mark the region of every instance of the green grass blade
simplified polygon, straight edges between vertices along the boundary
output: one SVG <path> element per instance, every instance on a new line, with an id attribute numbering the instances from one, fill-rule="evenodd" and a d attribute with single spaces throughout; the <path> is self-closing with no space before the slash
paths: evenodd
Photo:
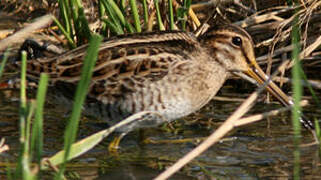
<path id="1" fill-rule="evenodd" d="M 15 178 L 18 179 L 28 179 L 32 178 L 32 177 L 29 165 L 29 146 L 27 132 L 28 132 L 27 123 L 28 109 L 27 105 L 26 88 L 26 79 L 27 55 L 25 51 L 22 51 L 21 54 L 22 59 L 20 60 L 22 61 L 21 66 L 21 70 L 20 97 L 19 119 L 20 131 L 20 147 L 21 145 L 20 154 L 18 160 L 18 164 L 16 169 Z"/>
<path id="2" fill-rule="evenodd" d="M 165 31 L 165 28 L 162 21 L 160 11 L 159 4 L 158 0 L 154 0 L 155 7 L 156 9 L 157 21 L 159 28 L 159 30 L 163 31 L 164 29 Z"/>
<path id="3" fill-rule="evenodd" d="M 118 35 L 124 34 L 124 31 L 120 28 L 116 27 L 118 26 L 116 25 L 107 19 L 103 18 L 102 21 L 106 23 L 106 25 L 110 30 Z"/>
<path id="4" fill-rule="evenodd" d="M 186 28 L 186 25 L 188 12 L 191 4 L 191 0 L 184 0 L 184 4 L 183 9 L 184 9 L 183 11 L 183 15 L 182 20 L 183 18 L 182 24 L 182 28 L 185 32 Z"/>
<path id="5" fill-rule="evenodd" d="M 316 135 L 320 143 L 321 137 L 321 131 L 318 119 L 316 117 L 314 121 Z M 319 159 L 321 159 L 321 145 L 319 145 L 319 149 L 318 153 L 319 155 Z"/>
<path id="6" fill-rule="evenodd" d="M 9 49 L 7 49 L 4 53 L 2 61 L 0 67 L 0 80 L 2 76 L 2 75 L 4 71 L 4 68 L 6 64 L 8 57 L 9 53 Z"/>
<path id="7" fill-rule="evenodd" d="M 23 157 L 24 157 L 24 167 L 32 167 L 31 166 L 32 158 L 33 154 L 34 154 L 32 149 L 30 147 L 31 142 L 30 133 L 31 126 L 32 120 L 34 114 L 35 108 L 36 110 L 36 105 L 35 101 L 32 100 L 28 105 L 27 115 L 26 124 L 26 139 L 25 146 L 24 150 L 25 150 Z M 32 171 L 28 169 L 30 168 L 27 168 L 25 172 L 25 175 L 28 177 L 32 178 L 36 178 L 37 175 L 39 175 L 40 174 L 32 175 L 34 174 L 30 172 Z"/>
<path id="8" fill-rule="evenodd" d="M 159 114 L 154 112 L 147 111 L 144 111 L 137 113 L 123 120 L 109 128 L 98 132 L 75 143 L 71 146 L 71 152 L 69 156 L 68 155 L 68 160 L 72 159 L 86 152 L 91 149 L 96 145 L 99 143 L 111 133 L 115 131 L 118 128 L 125 126 L 141 119 L 144 115 L 149 114 L 154 114 L 160 117 L 161 118 L 163 117 Z M 55 166 L 60 164 L 63 163 L 64 157 L 64 150 L 57 153 L 48 159 L 49 160 L 51 165 Z M 43 170 L 48 169 L 48 166 L 44 164 L 41 168 Z"/>
<path id="9" fill-rule="evenodd" d="M 135 32 L 133 28 L 130 23 L 126 20 L 122 12 L 115 2 L 113 1 L 115 0 L 109 0 L 105 1 L 107 2 L 110 8 L 114 11 L 117 16 L 117 17 L 121 23 L 127 30 L 127 31 L 131 33 Z"/>
<path id="10" fill-rule="evenodd" d="M 107 15 L 109 19 L 108 20 L 109 24 L 108 22 L 107 26 L 111 26 L 112 27 L 111 30 L 115 32 L 115 33 L 119 35 L 120 34 L 124 34 L 124 32 L 122 28 L 121 21 L 117 18 L 117 14 L 116 13 L 112 7 L 109 3 L 109 2 L 105 0 L 104 0 L 99 1 L 103 4 L 106 10 Z"/>
<path id="11" fill-rule="evenodd" d="M 26 158 L 25 154 L 26 148 L 25 144 L 26 144 L 26 127 L 27 107 L 26 88 L 26 59 L 27 55 L 25 51 L 22 51 L 21 54 L 22 60 L 21 58 L 22 63 L 21 65 L 21 69 L 20 96 L 20 104 L 19 121 L 20 127 L 20 138 L 21 150 L 18 167 L 17 170 L 20 172 L 17 172 L 18 177 L 26 178 L 25 177 L 26 172 L 25 174 L 26 169 L 28 172 L 29 167 L 26 163 Z"/>
<path id="12" fill-rule="evenodd" d="M 147 29 L 148 23 L 148 16 L 149 18 L 148 13 L 148 8 L 146 0 L 143 0 L 143 11 L 144 21 L 145 29 Z"/>
<path id="13" fill-rule="evenodd" d="M 35 102 L 36 101 L 32 100 L 28 103 L 27 109 L 28 107 L 27 111 L 26 126 L 25 131 L 26 137 L 25 146 L 24 150 L 25 148 L 25 153 L 29 155 L 30 163 L 32 160 L 32 149 L 31 151 L 29 144 L 30 146 L 30 134 L 31 124 L 34 113 L 36 106 Z"/>
<path id="14" fill-rule="evenodd" d="M 32 148 L 30 148 L 32 152 L 35 152 L 35 159 L 39 166 L 40 167 L 41 163 L 40 165 L 42 155 L 43 143 L 43 109 L 45 101 L 45 98 L 49 76 L 46 74 L 41 74 L 37 93 L 36 102 L 36 107 L 35 120 L 33 124 L 32 130 L 31 147 Z"/>
<path id="15" fill-rule="evenodd" d="M 26 60 L 27 55 L 25 51 L 22 51 L 21 54 L 22 59 L 21 60 L 21 74 L 20 79 L 21 77 L 20 88 L 20 111 L 21 109 L 20 115 L 22 118 L 20 122 L 20 128 L 21 126 L 20 134 L 24 136 L 25 134 L 25 121 L 27 109 L 27 105 L 26 88 L 26 68 L 27 60 Z M 24 139 L 22 136 L 22 142 L 24 142 L 25 137 Z"/>
<path id="16" fill-rule="evenodd" d="M 71 39 L 73 39 L 73 31 L 72 24 L 71 20 L 72 20 L 71 16 L 69 0 L 58 0 L 58 4 L 60 11 L 60 16 L 64 25 L 65 34 L 64 32 L 64 34 L 67 38 L 67 36 Z M 58 27 L 60 27 L 59 26 L 57 23 Z M 60 26 L 63 27 L 61 24 Z"/>
<path id="17" fill-rule="evenodd" d="M 90 82 L 92 74 L 93 69 L 97 59 L 99 46 L 102 40 L 102 37 L 97 35 L 93 35 L 90 41 L 90 42 L 84 62 L 84 64 L 82 70 L 81 78 L 77 86 L 72 113 L 65 132 L 65 139 L 64 152 L 65 150 L 64 158 L 64 162 L 62 165 L 58 174 L 57 179 L 60 179 L 63 175 L 70 151 L 72 143 L 75 141 L 77 133 L 79 121 L 82 109 L 82 106 L 85 100 L 87 92 Z"/>
<path id="18" fill-rule="evenodd" d="M 14 180 L 14 177 L 13 170 L 10 166 L 8 160 L 6 160 L 6 161 L 8 165 L 6 167 L 6 178 L 9 180 Z"/>
<path id="19" fill-rule="evenodd" d="M 302 88 L 300 72 L 300 58 L 299 60 L 300 47 L 299 43 L 300 39 L 300 35 L 298 23 L 298 17 L 296 16 L 293 22 L 292 31 L 292 43 L 293 47 L 292 56 L 292 60 L 294 61 L 294 65 L 292 69 L 293 86 L 292 86 L 294 94 L 293 93 L 293 98 L 294 104 L 292 110 L 292 121 L 294 133 L 293 138 L 294 136 L 294 141 L 293 139 L 295 149 L 294 150 L 294 161 L 293 178 L 297 180 L 300 179 L 300 151 L 299 147 L 300 141 L 301 131 L 300 114 L 301 110 L 300 103 L 302 96 Z"/>
<path id="20" fill-rule="evenodd" d="M 69 7 L 71 14 L 70 12 L 71 16 L 72 17 L 68 17 L 71 18 L 74 24 L 75 30 L 77 35 L 77 28 L 80 28 L 78 27 L 77 27 L 78 11 L 79 6 L 77 5 L 79 5 L 77 1 L 78 0 L 68 0 L 70 1 L 69 5 L 68 9 Z"/>
<path id="21" fill-rule="evenodd" d="M 22 52 L 21 53 L 22 57 L 21 61 L 22 61 L 21 67 L 21 71 L 20 94 L 20 142 L 24 144 L 25 144 L 26 140 L 26 124 L 27 110 L 27 106 L 26 87 L 26 65 L 27 61 L 26 59 L 27 55 L 25 51 L 24 51 Z"/>
<path id="22" fill-rule="evenodd" d="M 109 135 L 112 131 L 108 130 L 103 130 L 96 133 L 77 142 L 72 145 L 70 151 L 69 155 L 67 159 L 68 160 L 70 160 L 79 156 L 93 148 L 96 145 L 102 141 L 105 137 Z M 50 162 L 50 164 L 55 166 L 63 163 L 64 161 L 65 156 L 65 151 L 63 150 L 61 151 L 60 151 L 48 159 Z M 48 168 L 47 166 L 43 166 L 40 168 L 44 170 Z"/>
<path id="23" fill-rule="evenodd" d="M 77 44 L 80 45 L 84 44 L 84 43 L 88 42 L 91 36 L 91 32 L 89 27 L 88 22 L 85 16 L 84 9 L 80 0 L 71 0 L 73 16 L 73 20 L 76 34 L 77 38 Z"/>
<path id="24" fill-rule="evenodd" d="M 80 2 L 78 2 L 78 19 L 77 19 L 75 24 L 77 24 L 78 25 L 76 29 L 76 33 L 78 33 L 77 39 L 78 39 L 77 43 L 79 44 L 77 45 L 81 45 L 88 42 L 91 36 L 91 31 L 89 27 L 88 20 L 87 22 L 86 16 L 84 12 L 84 8 L 82 6 Z"/>
<path id="25" fill-rule="evenodd" d="M 308 88 L 311 94 L 313 99 L 318 107 L 319 108 L 321 109 L 321 103 L 314 90 L 313 89 L 313 88 L 310 83 L 309 83 L 307 78 L 302 68 L 300 68 L 300 73 L 302 74 L 300 74 Z"/>
<path id="26" fill-rule="evenodd" d="M 67 38 L 69 43 L 71 42 L 70 39 L 74 39 L 73 36 L 75 32 L 77 43 L 79 45 L 85 43 L 90 39 L 91 33 L 88 23 L 87 19 L 86 19 L 83 7 L 80 0 L 61 0 L 61 2 L 59 2 L 60 9 L 62 12 L 62 16 L 63 22 L 65 26 L 62 28 L 61 24 L 56 22 L 58 22 L 59 21 L 55 21 L 59 28 L 65 30 L 64 34 Z"/>
<path id="27" fill-rule="evenodd" d="M 316 134 L 319 140 L 320 140 L 321 136 L 321 132 L 319 123 L 317 119 L 315 119 L 315 122 L 314 120 Z"/>
<path id="28" fill-rule="evenodd" d="M 170 25 L 170 30 L 174 30 L 175 29 L 174 26 L 174 20 L 173 7 L 172 0 L 168 0 L 169 10 L 169 17 L 170 23 L 169 21 Z"/>
<path id="29" fill-rule="evenodd" d="M 79 8 L 79 19 L 81 26 L 79 31 L 82 37 L 83 37 L 79 43 L 80 45 L 84 43 L 87 43 L 89 40 L 92 34 L 90 29 L 89 26 L 88 22 L 85 15 L 84 10 L 83 8 Z"/>
<path id="30" fill-rule="evenodd" d="M 136 27 L 136 32 L 141 32 L 141 28 L 140 23 L 138 11 L 136 3 L 136 0 L 130 0 L 130 4 L 132 13 L 134 19 L 135 29 Z"/>
<path id="31" fill-rule="evenodd" d="M 105 14 L 106 14 L 106 9 L 101 1 L 98 2 L 98 6 L 99 18 L 102 19 L 103 19 Z M 108 34 L 108 31 L 106 23 L 102 23 L 101 32 L 102 32 L 101 35 L 103 35 L 105 38 Z"/>
<path id="32" fill-rule="evenodd" d="M 56 24 L 61 31 L 63 33 L 67 40 L 69 44 L 72 48 L 76 48 L 77 47 L 74 41 L 67 31 L 66 29 L 65 31 L 65 29 L 55 17 L 53 17 L 53 19 Z"/>
<path id="33" fill-rule="evenodd" d="M 119 7 L 123 14 L 126 14 L 126 10 L 127 0 L 120 0 L 120 3 L 118 0 Z"/>

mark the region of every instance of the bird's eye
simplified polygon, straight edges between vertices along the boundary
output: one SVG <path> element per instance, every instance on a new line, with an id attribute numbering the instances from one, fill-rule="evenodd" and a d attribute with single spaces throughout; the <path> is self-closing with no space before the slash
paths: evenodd
<path id="1" fill-rule="evenodd" d="M 236 36 L 232 38 L 232 43 L 236 46 L 240 46 L 238 47 L 242 46 L 242 39 L 240 37 Z"/>

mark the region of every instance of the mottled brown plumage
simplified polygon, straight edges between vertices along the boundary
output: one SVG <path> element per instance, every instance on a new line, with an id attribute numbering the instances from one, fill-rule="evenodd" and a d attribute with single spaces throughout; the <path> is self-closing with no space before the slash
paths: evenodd
<path id="1" fill-rule="evenodd" d="M 192 33 L 180 32 L 162 32 L 132 35 L 108 39 L 101 44 L 97 62 L 94 71 L 88 94 L 88 101 L 85 107 L 85 112 L 104 119 L 111 124 L 118 122 L 132 114 L 142 111 L 156 111 L 169 121 L 185 116 L 198 110 L 210 101 L 230 75 L 235 72 L 245 73 L 251 76 L 261 84 L 266 81 L 267 77 L 255 62 L 252 39 L 249 34 L 239 27 L 229 25 L 216 28 L 211 28 L 197 39 Z M 28 61 L 28 77 L 32 79 L 38 79 L 40 72 L 49 73 L 52 84 L 76 85 L 80 78 L 81 68 L 87 44 L 53 58 L 43 58 Z M 134 129 L 147 126 L 155 126 L 165 121 L 155 116 L 152 121 L 139 121 L 118 130 L 125 133 Z M 292 102 L 272 81 L 267 88 L 275 96 L 285 105 L 290 105 Z"/>

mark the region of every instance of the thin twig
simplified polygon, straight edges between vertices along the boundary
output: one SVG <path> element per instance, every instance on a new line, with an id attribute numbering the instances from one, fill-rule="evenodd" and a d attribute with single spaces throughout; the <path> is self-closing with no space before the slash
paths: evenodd
<path id="1" fill-rule="evenodd" d="M 315 80 L 309 80 L 307 81 L 313 88 L 320 89 L 321 89 L 321 81 Z M 273 81 L 287 83 L 291 83 L 292 80 L 289 78 L 285 77 L 281 77 L 277 76 L 278 77 L 274 77 L 273 80 Z M 308 86 L 303 82 L 305 81 L 302 81 L 302 85 L 304 86 Z"/>
<path id="2" fill-rule="evenodd" d="M 281 113 L 286 111 L 291 110 L 292 107 L 285 107 L 281 108 L 267 112 L 255 115 L 252 115 L 248 117 L 242 118 L 235 122 L 234 126 L 237 127 L 242 126 L 248 124 L 255 123 L 253 122 L 259 121 L 266 118 L 271 116 L 275 116 Z M 302 107 L 308 105 L 308 101 L 304 100 L 299 104 L 302 106 Z"/>

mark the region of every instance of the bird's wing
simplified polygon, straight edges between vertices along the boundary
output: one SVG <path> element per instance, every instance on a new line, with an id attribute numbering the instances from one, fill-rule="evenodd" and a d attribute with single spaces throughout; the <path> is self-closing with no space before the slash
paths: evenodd
<path id="1" fill-rule="evenodd" d="M 195 36 L 184 32 L 163 32 L 159 33 L 136 34 L 128 36 L 119 37 L 112 39 L 108 39 L 102 43 L 99 49 L 98 58 L 93 73 L 89 95 L 95 97 L 101 96 L 105 94 L 114 96 L 126 94 L 136 89 L 134 86 L 143 86 L 151 82 L 157 81 L 163 78 L 174 68 L 185 61 L 192 60 L 191 55 L 199 50 L 200 46 Z M 38 79 L 41 72 L 49 73 L 51 82 L 62 82 L 76 85 L 80 78 L 83 61 L 88 45 L 84 45 L 55 57 L 51 58 L 44 58 L 28 60 L 27 67 L 27 74 L 30 79 Z"/>

